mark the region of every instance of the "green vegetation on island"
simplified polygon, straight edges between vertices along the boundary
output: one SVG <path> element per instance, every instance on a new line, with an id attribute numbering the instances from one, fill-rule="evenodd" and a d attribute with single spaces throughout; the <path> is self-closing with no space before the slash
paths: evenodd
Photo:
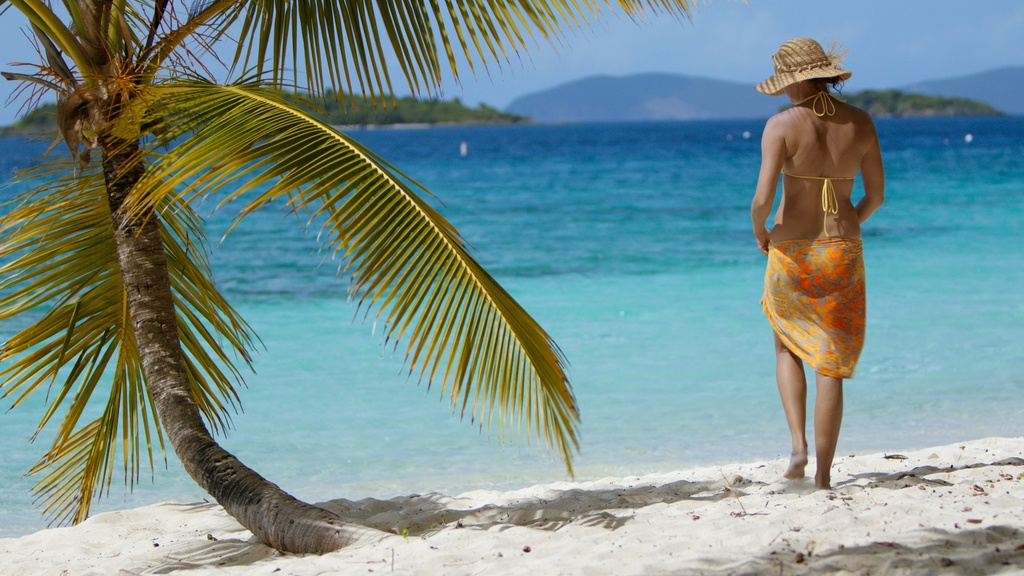
<path id="1" fill-rule="evenodd" d="M 507 124 L 528 122 L 526 117 L 502 112 L 494 108 L 482 103 L 476 108 L 466 107 L 458 97 L 449 101 L 436 98 L 420 99 L 409 96 L 386 100 L 386 107 L 372 100 L 344 95 L 340 98 L 329 92 L 325 97 L 310 101 L 315 107 L 308 110 L 310 114 L 329 124 L 359 126 L 409 124 Z"/>
<path id="2" fill-rule="evenodd" d="M 981 116 L 1004 115 L 1002 112 L 985 103 L 963 98 L 931 96 L 894 90 L 867 90 L 844 96 L 844 99 L 850 104 L 866 111 L 874 117 L 916 117 Z"/>
<path id="3" fill-rule="evenodd" d="M 409 96 L 387 100 L 387 106 L 361 97 L 352 98 L 346 95 L 340 101 L 331 93 L 321 98 L 312 100 L 302 95 L 311 105 L 299 103 L 312 116 L 329 124 L 352 126 L 385 126 L 403 124 L 447 125 L 452 124 L 509 124 L 529 122 L 527 117 L 502 112 L 483 103 L 475 108 L 466 107 L 458 98 L 449 101 L 435 98 L 419 99 Z M 36 108 L 22 117 L 13 125 L 0 128 L 0 135 L 32 134 L 56 131 L 56 104 L 46 104 Z"/>
<path id="4" fill-rule="evenodd" d="M 7 135 L 34 134 L 34 133 L 55 132 L 57 124 L 56 115 L 56 104 L 45 104 L 34 109 L 27 114 L 18 119 L 15 124 L 7 126 L 0 127 L 0 136 Z"/>

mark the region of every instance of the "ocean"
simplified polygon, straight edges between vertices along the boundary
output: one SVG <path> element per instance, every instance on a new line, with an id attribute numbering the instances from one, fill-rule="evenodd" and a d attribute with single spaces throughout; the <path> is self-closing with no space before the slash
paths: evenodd
<path id="1" fill-rule="evenodd" d="M 552 335 L 570 360 L 570 376 L 581 410 L 581 448 L 574 460 L 577 481 L 785 457 L 791 444 L 775 386 L 771 332 L 759 306 L 765 262 L 750 233 L 749 206 L 757 175 L 762 121 L 738 120 L 582 125 L 542 125 L 361 130 L 350 134 L 437 194 L 437 204 L 472 246 L 475 256 Z M 1024 435 L 1024 242 L 1024 117 L 885 119 L 877 121 L 887 172 L 887 202 L 864 227 L 868 291 L 868 333 L 856 376 L 846 383 L 845 415 L 837 455 L 908 450 L 984 437 Z M 438 392 L 406 377 L 401 355 L 392 353 L 346 299 L 338 263 L 317 252 L 316 230 L 303 232 L 295 218 L 268 207 L 220 241 L 231 215 L 199 207 L 207 217 L 216 281 L 262 339 L 232 431 L 220 441 L 246 464 L 300 498 L 311 502 L 485 489 L 511 489 L 569 479 L 562 463 L 534 445 L 505 445 L 451 411 Z M 35 479 L 23 476 L 46 448 L 45 438 L 29 443 L 47 400 L 42 392 L 16 409 L 0 414 L 0 537 L 19 536 L 47 526 L 29 494 Z M 151 475 L 147 470 L 131 491 L 116 479 L 93 513 L 166 501 L 199 501 L 208 497 L 185 475 L 172 453 Z M 47 143 L 0 138 L 0 179 L 43 151 Z M 7 339 L 13 327 L 0 325 L 0 338 Z"/>

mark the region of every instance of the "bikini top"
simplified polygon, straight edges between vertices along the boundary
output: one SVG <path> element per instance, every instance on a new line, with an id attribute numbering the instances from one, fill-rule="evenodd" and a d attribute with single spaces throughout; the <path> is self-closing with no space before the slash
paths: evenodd
<path id="1" fill-rule="evenodd" d="M 827 219 L 830 214 L 838 214 L 838 201 L 834 187 L 833 181 L 837 180 L 844 181 L 852 181 L 855 177 L 838 177 L 806 176 L 786 173 L 783 169 L 782 174 L 801 179 L 818 180 L 823 180 L 821 199 L 823 214 L 823 231 L 826 237 L 830 237 L 827 228 Z"/>
<path id="2" fill-rule="evenodd" d="M 788 175 L 795 178 L 817 180 L 822 180 L 823 184 L 821 196 L 822 208 L 824 213 L 823 220 L 823 230 L 826 237 L 830 236 L 827 230 L 827 219 L 829 214 L 838 214 L 838 202 L 833 183 L 834 179 L 843 181 L 854 180 L 854 177 L 805 176 L 789 173 Z M 820 91 L 794 105 L 798 105 L 811 101 L 811 110 L 817 117 L 832 116 L 836 113 L 835 106 L 831 99 L 846 102 L 825 91 Z M 781 173 L 786 175 L 785 169 Z"/>

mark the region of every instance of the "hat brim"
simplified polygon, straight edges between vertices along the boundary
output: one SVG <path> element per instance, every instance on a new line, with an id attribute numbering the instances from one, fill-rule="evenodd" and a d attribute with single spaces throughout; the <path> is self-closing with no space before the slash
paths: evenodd
<path id="1" fill-rule="evenodd" d="M 852 76 L 852 72 L 843 69 L 836 66 L 830 66 L 809 70 L 794 72 L 777 72 L 772 76 L 755 86 L 755 90 L 764 94 L 773 96 L 781 94 L 787 86 L 805 80 L 821 78 L 833 78 L 837 77 L 841 80 L 845 81 Z"/>

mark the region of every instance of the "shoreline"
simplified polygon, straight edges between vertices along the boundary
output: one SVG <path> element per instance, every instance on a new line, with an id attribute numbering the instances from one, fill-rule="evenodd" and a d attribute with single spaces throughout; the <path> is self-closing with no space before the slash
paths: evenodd
<path id="1" fill-rule="evenodd" d="M 374 571 L 398 574 L 653 574 L 708 573 L 724 574 L 885 573 L 889 574 L 988 573 L 1024 567 L 1024 438 L 987 438 L 898 454 L 874 454 L 836 457 L 833 491 L 815 491 L 811 480 L 785 481 L 780 478 L 786 463 L 783 459 L 583 482 L 559 482 L 506 492 L 479 490 L 452 496 L 437 494 L 411 495 L 389 499 L 337 500 L 319 504 L 343 516 L 358 529 L 355 544 L 324 556 L 285 555 L 258 543 L 215 503 L 167 503 L 98 514 L 77 527 L 47 529 L 18 538 L 0 539 L 0 572 L 7 574 L 127 574 L 184 572 L 191 574 L 366 574 Z"/>

